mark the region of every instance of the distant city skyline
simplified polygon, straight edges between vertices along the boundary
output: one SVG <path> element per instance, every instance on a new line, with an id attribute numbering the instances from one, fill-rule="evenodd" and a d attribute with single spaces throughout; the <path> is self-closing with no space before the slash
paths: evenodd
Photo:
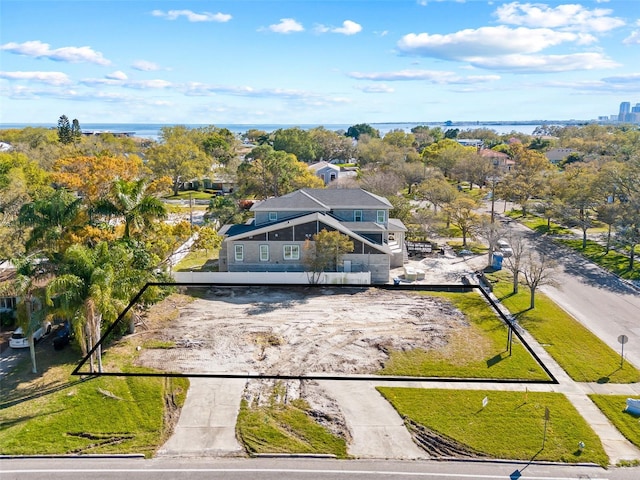
<path id="1" fill-rule="evenodd" d="M 621 102 L 630 102 L 628 115 L 632 115 L 640 84 L 640 13 L 634 0 L 578 0 L 530 2 L 495 0 L 288 0 L 238 0 L 165 2 L 100 0 L 3 0 L 0 21 L 0 94 L 2 123 L 53 123 L 63 114 L 86 123 L 249 124 L 338 124 L 445 121 L 599 120 L 606 112 L 609 122 Z"/>

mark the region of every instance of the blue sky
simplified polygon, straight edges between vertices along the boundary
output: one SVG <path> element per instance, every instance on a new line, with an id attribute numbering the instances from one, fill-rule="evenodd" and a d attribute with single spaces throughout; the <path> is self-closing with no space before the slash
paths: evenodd
<path id="1" fill-rule="evenodd" d="M 640 0 L 542 2 L 461 0 L 340 0 L 128 1 L 2 0 L 0 15 L 0 123 L 55 123 L 62 113 L 83 123 L 228 123 L 335 124 L 461 120 L 589 119 L 617 113 L 621 101 L 640 102 Z"/>

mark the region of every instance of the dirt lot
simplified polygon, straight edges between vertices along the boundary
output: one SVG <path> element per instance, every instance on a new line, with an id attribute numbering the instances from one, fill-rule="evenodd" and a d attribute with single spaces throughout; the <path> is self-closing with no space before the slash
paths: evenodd
<path id="1" fill-rule="evenodd" d="M 285 289 L 235 287 L 196 291 L 199 298 L 179 308 L 179 318 L 153 337 L 157 340 L 173 342 L 175 349 L 146 349 L 141 353 L 140 362 L 149 367 L 164 369 L 169 365 L 172 370 L 184 373 L 255 373 L 277 375 L 301 375 L 317 373 L 338 374 L 358 374 L 373 373 L 384 364 L 389 350 L 428 349 L 445 345 L 449 332 L 466 323 L 463 314 L 443 300 L 404 292 L 362 288 L 336 289 L 295 288 Z"/>
<path id="2" fill-rule="evenodd" d="M 139 358 L 140 364 L 160 370 L 166 369 L 187 374 L 252 373 L 277 375 L 342 374 L 373 374 L 385 364 L 389 350 L 427 349 L 445 346 L 450 333 L 466 324 L 465 316 L 445 300 L 399 291 L 388 291 L 372 288 L 307 288 L 303 287 L 279 288 L 230 288 L 192 289 L 188 291 L 195 298 L 192 302 L 185 296 L 172 299 L 175 319 L 156 330 L 147 332 L 141 336 L 174 348 L 142 348 Z M 275 382 L 268 380 L 252 380 L 247 382 L 243 397 L 251 404 L 265 405 L 273 401 L 274 391 L 278 392 L 278 401 L 286 403 L 298 398 L 306 400 L 310 406 L 313 417 L 332 432 L 350 441 L 351 433 L 338 403 L 314 381 L 285 381 L 274 390 Z"/>

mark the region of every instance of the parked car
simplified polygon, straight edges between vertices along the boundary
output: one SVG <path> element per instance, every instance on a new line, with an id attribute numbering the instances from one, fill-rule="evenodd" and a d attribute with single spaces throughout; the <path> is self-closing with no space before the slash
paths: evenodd
<path id="1" fill-rule="evenodd" d="M 65 321 L 58 329 L 53 340 L 53 345 L 55 350 L 60 350 L 70 342 L 71 336 L 71 332 L 69 322 Z"/>
<path id="2" fill-rule="evenodd" d="M 513 251 L 509 244 L 505 241 L 504 240 L 500 240 L 497 242 L 497 246 L 499 250 L 503 255 L 503 257 L 510 257 L 513 255 Z"/>
<path id="3" fill-rule="evenodd" d="M 11 348 L 29 348 L 29 338 L 24 333 L 23 329 L 19 326 L 13 333 L 10 339 L 9 344 Z M 39 328 L 33 333 L 34 342 L 37 342 L 45 336 L 51 332 L 51 322 L 46 322 Z"/>

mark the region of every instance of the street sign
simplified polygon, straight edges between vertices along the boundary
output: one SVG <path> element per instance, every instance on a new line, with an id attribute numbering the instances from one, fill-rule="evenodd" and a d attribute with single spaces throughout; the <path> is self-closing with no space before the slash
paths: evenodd
<path id="1" fill-rule="evenodd" d="M 628 338 L 625 334 L 618 336 L 618 341 L 621 345 L 621 367 L 623 366 L 624 362 L 624 344 L 628 342 Z"/>

